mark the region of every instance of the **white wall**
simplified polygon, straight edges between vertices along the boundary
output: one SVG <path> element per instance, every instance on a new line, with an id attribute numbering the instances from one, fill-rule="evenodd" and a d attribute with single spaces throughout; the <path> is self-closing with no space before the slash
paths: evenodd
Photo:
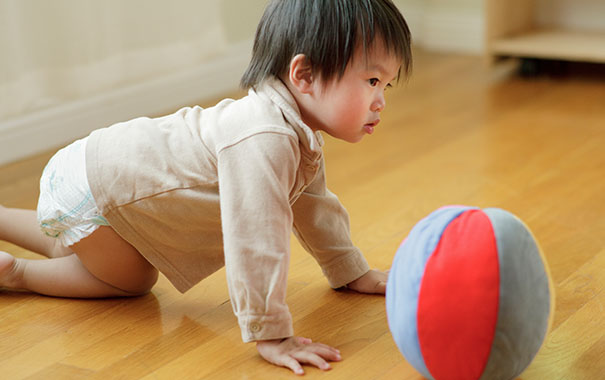
<path id="1" fill-rule="evenodd" d="M 156 115 L 233 91 L 248 61 L 256 25 L 268 0 L 12 0 L 0 0 L 0 164 L 63 145 L 100 127 L 141 115 Z M 483 0 L 394 0 L 408 21 L 413 35 L 414 44 L 427 49 L 481 54 L 483 50 L 484 31 Z M 535 0 L 537 4 L 537 23 L 584 29 L 605 30 L 605 0 Z"/>
<path id="2" fill-rule="evenodd" d="M 254 32 L 267 0 L 102 0 L 0 0 L 0 164 L 63 145 L 98 128 L 141 115 L 157 115 L 213 97 L 220 96 L 237 88 L 239 78 L 248 63 Z"/>
<path id="3" fill-rule="evenodd" d="M 601 32 L 605 31 L 605 1 L 601 0 L 537 0 L 536 20 L 539 25 L 546 26 L 562 27 L 567 29 L 586 30 L 595 30 Z"/>
<path id="4" fill-rule="evenodd" d="M 142 115 L 157 115 L 210 98 L 217 97 L 237 89 L 239 78 L 247 64 L 257 23 L 268 0 L 96 0 L 0 0 L 0 155 L 0 164 L 64 145 L 98 128 Z M 481 0 L 396 0 L 411 26 L 416 44 L 432 49 L 472 52 L 480 52 L 482 37 Z"/>
<path id="5" fill-rule="evenodd" d="M 402 12 L 410 27 L 415 45 L 432 50 L 470 53 L 479 54 L 483 51 L 484 27 L 483 0 L 396 0 L 394 1 Z"/>

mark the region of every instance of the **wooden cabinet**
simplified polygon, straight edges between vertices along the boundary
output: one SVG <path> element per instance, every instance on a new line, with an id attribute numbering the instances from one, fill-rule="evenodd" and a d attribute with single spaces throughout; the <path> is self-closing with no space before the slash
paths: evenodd
<path id="1" fill-rule="evenodd" d="M 605 63 L 605 27 L 600 31 L 583 31 L 579 28 L 551 27 L 540 26 L 537 20 L 539 11 L 535 0 L 485 0 L 486 19 L 487 53 L 491 62 L 503 57 L 509 57 L 530 58 L 588 62 Z M 573 6 L 582 6 L 582 0 L 573 2 Z"/>

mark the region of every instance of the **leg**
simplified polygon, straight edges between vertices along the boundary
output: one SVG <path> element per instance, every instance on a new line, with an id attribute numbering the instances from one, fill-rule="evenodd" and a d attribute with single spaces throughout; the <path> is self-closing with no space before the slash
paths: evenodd
<path id="1" fill-rule="evenodd" d="M 103 226 L 71 247 L 77 253 L 68 256 L 43 260 L 28 260 L 15 258 L 5 253 L 0 253 L 0 286 L 16 289 L 24 289 L 45 295 L 78 298 L 88 298 L 141 295 L 148 292 L 157 280 L 158 271 L 138 253 L 135 248 L 125 241 L 110 227 Z"/>
<path id="2" fill-rule="evenodd" d="M 72 250 L 61 245 L 57 239 L 44 235 L 41 231 L 38 224 L 36 212 L 32 210 L 17 209 L 0 206 L 0 240 L 4 240 L 29 250 L 43 255 L 50 258 L 67 256 L 73 253 Z"/>
<path id="3" fill-rule="evenodd" d="M 138 295 L 148 293 L 158 279 L 158 271 L 130 244 L 119 236 L 111 227 L 101 226 L 89 236 L 70 247 L 74 250 L 82 263 L 92 275 L 106 283 L 131 295 Z"/>

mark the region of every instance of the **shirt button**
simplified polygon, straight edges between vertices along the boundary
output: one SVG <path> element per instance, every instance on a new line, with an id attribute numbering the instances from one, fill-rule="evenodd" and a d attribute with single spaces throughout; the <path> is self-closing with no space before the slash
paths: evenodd
<path id="1" fill-rule="evenodd" d="M 261 329 L 261 325 L 258 323 L 254 322 L 250 324 L 250 331 L 254 333 L 258 333 Z"/>

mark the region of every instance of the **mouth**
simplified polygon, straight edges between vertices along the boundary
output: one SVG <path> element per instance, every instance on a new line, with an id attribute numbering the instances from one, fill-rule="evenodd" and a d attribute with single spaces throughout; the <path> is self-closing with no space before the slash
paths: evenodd
<path id="1" fill-rule="evenodd" d="M 380 120 L 381 119 L 378 119 L 370 123 L 365 124 L 363 128 L 366 133 L 372 135 L 370 134 L 374 133 L 375 127 L 379 124 Z"/>

